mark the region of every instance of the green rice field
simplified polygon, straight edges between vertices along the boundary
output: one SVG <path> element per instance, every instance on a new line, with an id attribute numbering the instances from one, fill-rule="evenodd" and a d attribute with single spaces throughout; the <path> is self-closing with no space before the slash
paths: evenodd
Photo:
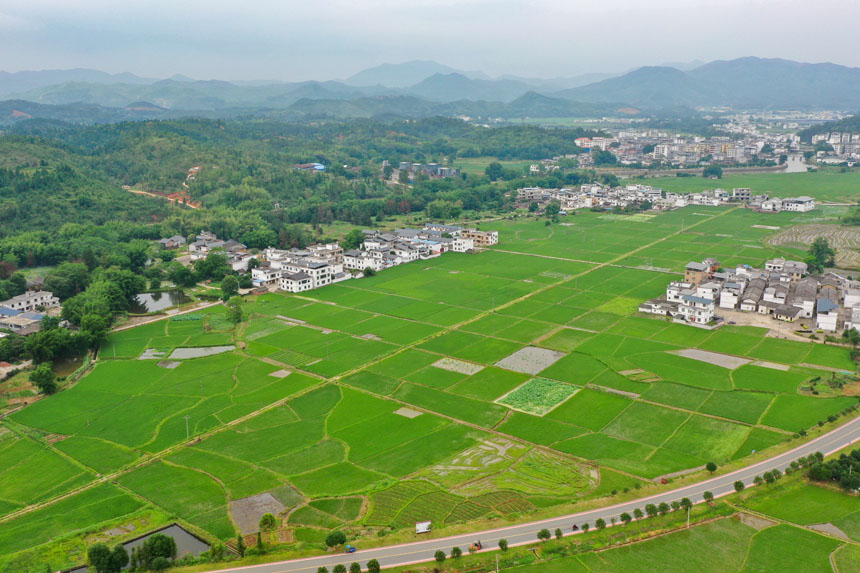
<path id="1" fill-rule="evenodd" d="M 815 367 L 855 370 L 847 348 L 774 339 L 761 328 L 737 327 L 705 331 L 636 312 L 638 301 L 660 295 L 686 262 L 716 255 L 725 265 L 758 264 L 780 252 L 762 244 L 767 231 L 752 227 L 763 221 L 789 223 L 791 214 L 763 215 L 736 209 L 692 207 L 630 222 L 580 211 L 567 226 L 515 220 L 485 224 L 501 233 L 499 247 L 476 254 L 447 254 L 299 295 L 268 294 L 245 299 L 246 322 L 233 329 L 217 306 L 182 320 L 163 320 L 111 335 L 93 370 L 73 387 L 14 413 L 0 429 L 0 517 L 79 487 L 82 510 L 56 526 L 63 536 L 148 508 L 172 515 L 202 535 L 224 540 L 256 529 L 242 529 L 241 506 L 248 497 L 269 493 L 283 506 L 280 526 L 308 539 L 332 527 L 406 528 L 425 518 L 444 525 L 482 518 L 513 519 L 544 508 L 592 498 L 678 472 L 698 470 L 711 460 L 721 465 L 794 439 L 793 435 L 856 404 L 857 398 L 804 392 L 805 382 L 828 373 Z M 732 370 L 672 353 L 689 347 L 782 364 L 784 371 L 747 364 Z M 186 360 L 142 359 L 146 350 L 225 345 L 238 347 L 222 354 Z M 496 363 L 524 348 L 556 352 L 553 360 L 519 372 Z M 38 511 L 0 523 L 0 531 L 38 527 Z M 624 551 L 586 563 L 589 569 L 624 569 Z M 101 475 L 109 475 L 116 485 L 85 488 Z M 796 534 L 789 528 L 768 541 L 778 545 Z M 720 533 L 749 538 L 752 534 L 743 529 Z"/>

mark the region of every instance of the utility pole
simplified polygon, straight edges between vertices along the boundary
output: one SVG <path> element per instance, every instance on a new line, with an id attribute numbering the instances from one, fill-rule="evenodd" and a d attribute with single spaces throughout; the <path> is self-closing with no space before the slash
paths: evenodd
<path id="1" fill-rule="evenodd" d="M 187 439 L 190 438 L 189 425 L 189 421 L 190 415 L 186 415 L 184 416 L 186 423 L 186 437 Z"/>
<path id="2" fill-rule="evenodd" d="M 496 554 L 496 573 L 499 573 L 499 567 L 498 554 Z"/>
<path id="3" fill-rule="evenodd" d="M 688 505 L 687 508 L 687 528 L 691 527 L 690 526 L 690 514 L 691 506 Z"/>

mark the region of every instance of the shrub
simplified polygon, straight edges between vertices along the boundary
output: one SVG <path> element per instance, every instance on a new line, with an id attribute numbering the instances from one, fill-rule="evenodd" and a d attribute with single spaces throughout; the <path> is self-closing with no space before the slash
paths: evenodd
<path id="1" fill-rule="evenodd" d="M 339 531 L 331 531 L 326 537 L 325 542 L 328 547 L 335 547 L 346 543 L 346 536 L 343 532 Z"/>
<path id="2" fill-rule="evenodd" d="M 276 528 L 276 519 L 274 515 L 270 513 L 264 513 L 260 519 L 259 523 L 259 527 L 260 531 L 270 531 Z"/>

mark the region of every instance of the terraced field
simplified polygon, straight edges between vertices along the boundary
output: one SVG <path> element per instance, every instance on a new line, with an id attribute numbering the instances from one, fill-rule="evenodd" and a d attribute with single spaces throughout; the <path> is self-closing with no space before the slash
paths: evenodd
<path id="1" fill-rule="evenodd" d="M 9 519 L 12 512 L 83 486 L 71 499 L 87 499 L 93 513 L 72 514 L 56 534 L 75 535 L 98 523 L 114 526 L 146 509 L 173 515 L 200 534 L 227 540 L 240 529 L 234 502 L 269 493 L 283 506 L 280 527 L 301 540 L 318 540 L 330 527 L 396 529 L 429 519 L 439 526 L 481 518 L 507 520 L 543 509 L 635 488 L 676 472 L 696 471 L 712 460 L 720 465 L 783 442 L 856 404 L 856 397 L 814 395 L 803 389 L 809 379 L 828 374 L 814 366 L 842 368 L 852 365 L 847 349 L 771 339 L 759 328 L 729 327 L 711 332 L 636 314 L 632 301 L 658 296 L 675 275 L 655 270 L 716 254 L 727 265 L 743 262 L 759 265 L 775 252 L 762 244 L 761 215 L 746 211 L 696 207 L 627 222 L 582 211 L 566 226 L 514 221 L 493 223 L 501 233 L 500 248 L 475 255 L 448 254 L 296 296 L 273 294 L 249 298 L 244 305 L 249 320 L 234 331 L 219 306 L 182 320 L 166 320 L 116 334 L 108 340 L 93 371 L 72 388 L 12 415 L 0 437 L 0 528 L 27 526 L 41 510 Z M 237 350 L 209 357 L 172 361 L 138 359 L 146 350 L 236 344 Z M 677 354 L 690 348 L 785 364 L 784 372 L 748 364 L 731 368 Z M 27 559 L 51 546 L 44 541 L 0 555 L 0 564 Z M 104 474 L 121 487 L 91 486 Z M 40 483 L 29 479 L 33 467 L 45 468 Z"/>

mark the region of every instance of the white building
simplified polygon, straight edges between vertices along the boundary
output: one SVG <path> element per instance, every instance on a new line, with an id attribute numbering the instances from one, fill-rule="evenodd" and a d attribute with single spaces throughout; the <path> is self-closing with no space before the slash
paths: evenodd
<path id="1" fill-rule="evenodd" d="M 46 308 L 60 306 L 60 300 L 48 291 L 28 291 L 4 301 L 0 301 L 0 307 L 6 308 L 23 312 L 33 312 L 41 308 Z"/>
<path id="2" fill-rule="evenodd" d="M 827 298 L 818 298 L 816 306 L 816 325 L 818 329 L 828 331 L 836 331 L 839 308 L 839 305 Z"/>
<path id="3" fill-rule="evenodd" d="M 815 206 L 815 201 L 812 197 L 804 196 L 784 199 L 782 202 L 782 209 L 787 211 L 802 212 L 808 212 L 814 210 Z"/>
<path id="4" fill-rule="evenodd" d="M 720 308 L 731 309 L 735 309 L 744 290 L 744 283 L 740 282 L 727 282 L 724 286 L 720 294 L 719 303 Z"/>
<path id="5" fill-rule="evenodd" d="M 707 324 L 715 318 L 715 301 L 692 295 L 684 295 L 678 309 L 679 314 L 681 318 L 689 322 L 699 324 Z"/>

